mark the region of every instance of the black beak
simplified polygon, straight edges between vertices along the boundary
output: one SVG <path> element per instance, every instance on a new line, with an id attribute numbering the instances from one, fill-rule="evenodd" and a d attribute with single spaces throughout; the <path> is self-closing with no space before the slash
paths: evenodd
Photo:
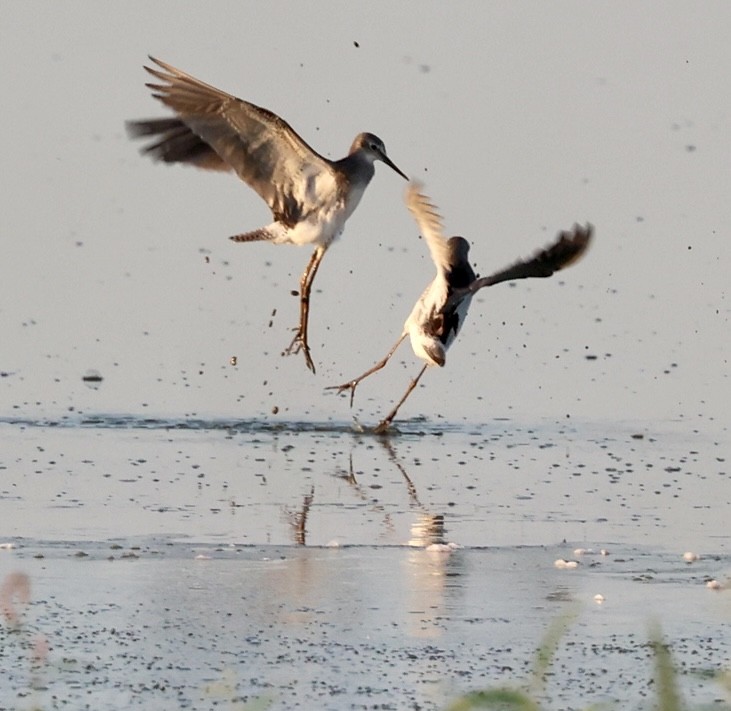
<path id="1" fill-rule="evenodd" d="M 408 176 L 401 171 L 388 157 L 385 153 L 381 153 L 380 156 L 381 160 L 388 166 L 402 177 L 407 180 L 409 180 Z"/>

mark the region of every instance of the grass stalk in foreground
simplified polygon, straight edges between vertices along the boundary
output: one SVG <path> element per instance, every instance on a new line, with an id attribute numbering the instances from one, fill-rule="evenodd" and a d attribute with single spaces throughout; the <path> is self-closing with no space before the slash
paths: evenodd
<path id="1" fill-rule="evenodd" d="M 572 612 L 557 619 L 551 624 L 535 654 L 533 670 L 525 690 L 502 687 L 480 691 L 471 692 L 455 700 L 447 707 L 446 711 L 471 711 L 475 709 L 497 709 L 501 711 L 541 711 L 541 703 L 537 700 L 545 697 L 545 675 L 550 669 L 560 641 L 576 616 L 576 612 Z M 654 684 L 657 696 L 654 708 L 658 711 L 687 711 L 691 708 L 683 702 L 679 688 L 677 671 L 673 663 L 669 647 L 663 640 L 659 624 L 651 623 L 649 630 L 650 647 L 653 651 L 654 671 Z M 731 695 L 731 670 L 710 676 L 712 680 L 718 682 Z M 713 707 L 725 711 L 731 709 L 728 703 Z M 587 709 L 600 707 L 590 705 Z"/>

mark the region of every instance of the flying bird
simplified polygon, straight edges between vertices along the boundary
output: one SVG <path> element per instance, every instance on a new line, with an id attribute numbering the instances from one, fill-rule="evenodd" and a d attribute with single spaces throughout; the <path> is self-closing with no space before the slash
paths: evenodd
<path id="1" fill-rule="evenodd" d="M 308 340 L 308 320 L 311 288 L 322 258 L 329 247 L 342 233 L 347 220 L 356 208 L 375 171 L 374 164 L 379 159 L 404 178 L 409 178 L 388 158 L 383 140 L 370 133 L 362 133 L 355 137 L 347 156 L 333 162 L 316 152 L 281 118 L 272 112 L 217 89 L 170 65 L 150 56 L 157 68 L 146 66 L 146 70 L 159 83 L 147 83 L 154 97 L 174 111 L 175 117 L 126 122 L 131 137 L 151 139 L 141 152 L 165 163 L 184 163 L 211 170 L 233 171 L 265 200 L 272 212 L 274 221 L 270 225 L 230 237 L 235 242 L 267 241 L 277 244 L 315 245 L 314 251 L 300 281 L 300 322 L 294 338 L 284 354 L 303 352 L 307 366 L 315 373 Z"/>
<path id="2" fill-rule="evenodd" d="M 356 388 L 361 381 L 385 366 L 403 341 L 408 335 L 415 355 L 426 362 L 400 399 L 373 431 L 379 435 L 387 431 L 401 406 L 416 386 L 428 367 L 445 365 L 447 351 L 454 341 L 463 325 L 473 296 L 480 289 L 503 282 L 527 278 L 545 278 L 577 261 L 585 252 L 593 237 L 593 225 L 582 227 L 577 224 L 569 231 L 561 232 L 553 243 L 526 260 L 518 261 L 509 267 L 486 277 L 477 278 L 468 260 L 469 242 L 461 236 L 446 238 L 443 234 L 442 220 L 436 208 L 422 191 L 421 183 L 411 182 L 406 191 L 406 204 L 424 237 L 436 268 L 436 276 L 418 299 L 404 325 L 401 335 L 385 357 L 360 376 L 341 385 L 329 387 L 341 393 L 350 390 L 350 404 L 352 408 Z"/>

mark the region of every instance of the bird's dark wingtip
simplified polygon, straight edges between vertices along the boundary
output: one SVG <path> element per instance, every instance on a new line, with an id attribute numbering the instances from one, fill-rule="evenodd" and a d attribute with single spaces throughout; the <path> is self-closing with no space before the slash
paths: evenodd
<path id="1" fill-rule="evenodd" d="M 126 120 L 124 123 L 126 133 L 128 137 L 133 138 L 137 138 L 141 136 L 146 134 L 141 124 L 145 123 L 144 122 L 133 120 Z"/>
<path id="2" fill-rule="evenodd" d="M 574 227 L 574 234 L 579 237 L 586 248 L 590 244 L 593 239 L 595 229 L 593 224 L 589 222 L 582 226 L 577 223 Z"/>

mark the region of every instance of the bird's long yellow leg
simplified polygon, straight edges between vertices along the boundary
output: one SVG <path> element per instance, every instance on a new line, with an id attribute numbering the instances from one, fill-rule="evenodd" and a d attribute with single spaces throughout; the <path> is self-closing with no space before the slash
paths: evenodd
<path id="1" fill-rule="evenodd" d="M 308 331 L 309 303 L 312 284 L 322 259 L 327 249 L 327 246 L 318 246 L 313 253 L 300 281 L 300 322 L 296 333 L 290 345 L 283 354 L 288 355 L 295 354 L 302 350 L 308 367 L 313 373 L 317 372 L 311 357 L 308 341 Z"/>
<path id="2" fill-rule="evenodd" d="M 327 387 L 324 389 L 334 389 L 341 393 L 350 389 L 350 406 L 352 407 L 354 398 L 355 390 L 357 386 L 363 379 L 385 367 L 385 366 L 399 346 L 403 341 L 407 334 L 403 333 L 398 340 L 383 359 L 378 362 L 360 376 L 341 385 Z"/>
<path id="3" fill-rule="evenodd" d="M 382 434 L 386 432 L 401 406 L 415 388 L 428 367 L 430 365 L 424 365 L 418 375 L 412 380 L 403 396 L 390 412 L 388 414 L 373 430 L 375 434 Z"/>

